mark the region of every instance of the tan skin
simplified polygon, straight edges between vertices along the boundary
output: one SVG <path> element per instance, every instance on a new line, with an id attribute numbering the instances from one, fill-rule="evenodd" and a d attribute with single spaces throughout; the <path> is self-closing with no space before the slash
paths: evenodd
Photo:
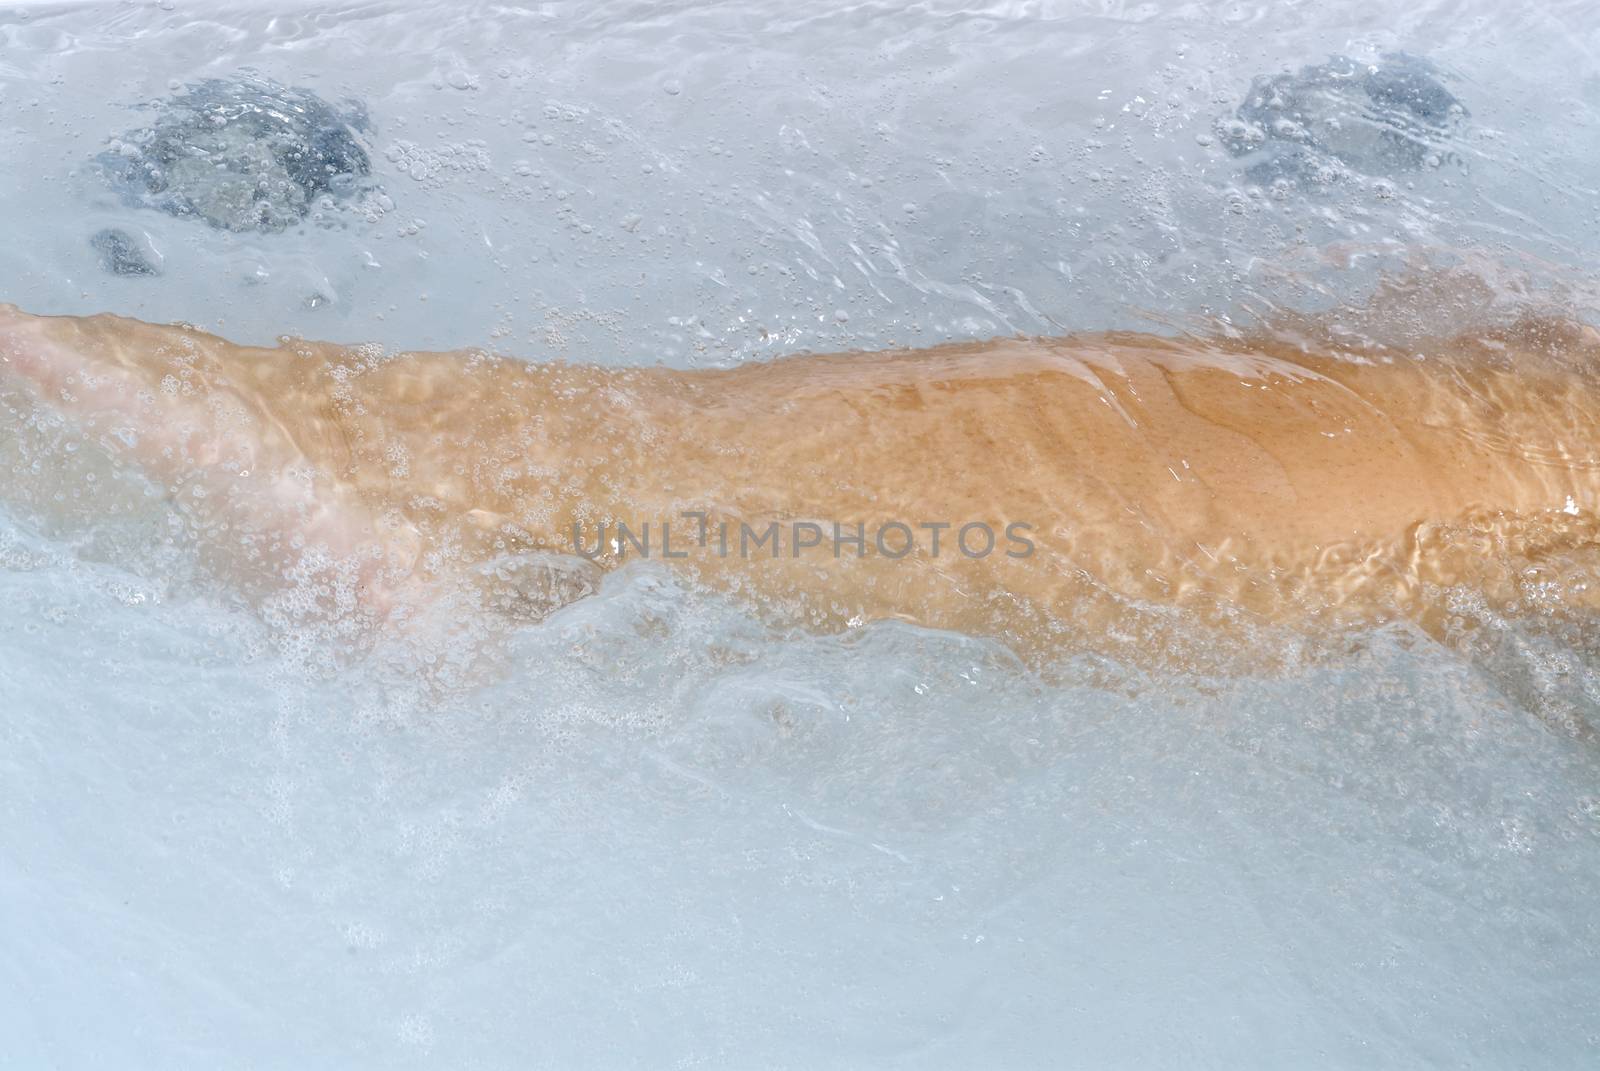
<path id="1" fill-rule="evenodd" d="M 358 562 L 354 601 L 376 624 L 481 577 L 475 567 L 499 555 L 537 549 L 571 554 L 576 523 L 592 550 L 598 524 L 673 525 L 674 568 L 693 581 L 735 595 L 778 624 L 832 631 L 887 617 L 1002 639 L 1034 662 L 1084 647 L 1160 658 L 1168 610 L 1222 632 L 1263 625 L 1317 631 L 1409 618 L 1436 635 L 1444 626 L 1437 588 L 1468 585 L 1497 607 L 1519 607 L 1536 587 L 1548 610 L 1593 612 L 1600 503 L 1600 393 L 1591 386 L 1598 345 L 1589 329 L 1547 323 L 1441 343 L 1422 358 L 1300 351 L 1280 344 L 1116 334 L 951 345 L 923 351 L 799 356 L 712 372 L 529 363 L 477 353 L 401 353 L 296 341 L 275 349 L 240 347 L 198 330 L 111 317 L 47 318 L 0 307 L 0 382 L 66 414 L 168 489 L 187 495 L 198 539 L 215 541 L 231 582 L 248 591 L 269 591 L 309 545 Z M 919 549 L 897 560 L 874 551 L 872 534 L 887 520 L 913 527 Z M 779 556 L 737 553 L 739 523 L 758 531 L 775 520 L 785 533 Z M 697 546 L 687 510 L 733 526 L 733 552 Z M 995 551 L 972 558 L 952 546 L 958 527 L 975 521 L 997 534 Z M 831 552 L 833 524 L 866 526 L 867 554 Z M 823 542 L 796 555 L 787 541 L 797 520 L 817 523 Z M 1007 525 L 1022 525 L 1032 553 L 1008 557 Z M 921 523 L 950 523 L 937 556 Z"/>

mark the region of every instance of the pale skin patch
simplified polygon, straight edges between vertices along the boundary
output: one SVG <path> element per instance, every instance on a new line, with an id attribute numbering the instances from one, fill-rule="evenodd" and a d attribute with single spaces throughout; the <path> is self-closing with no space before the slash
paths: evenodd
<path id="1" fill-rule="evenodd" d="M 1159 647 L 1155 634 L 1126 627 L 1138 608 L 1182 608 L 1223 627 L 1222 617 L 1293 627 L 1340 627 L 1408 617 L 1434 631 L 1434 588 L 1472 584 L 1494 604 L 1515 604 L 1531 577 L 1576 611 L 1592 612 L 1600 482 L 1600 401 L 1589 384 L 1597 347 L 1590 333 L 1556 324 L 1524 355 L 1522 335 L 1439 342 L 1429 360 L 1357 360 L 1274 345 L 1120 334 L 953 345 L 926 351 L 793 357 L 716 372 L 524 363 L 480 353 L 398 353 L 296 341 L 271 350 L 237 346 L 203 332 L 109 317 L 45 318 L 0 307 L 0 373 L 71 419 L 108 435 L 132 430 L 125 454 L 158 481 L 199 481 L 229 540 L 247 532 L 235 561 L 241 585 L 270 589 L 308 545 L 359 562 L 358 600 L 375 621 L 453 587 L 520 575 L 576 598 L 595 586 L 557 571 L 481 568 L 506 554 L 571 554 L 574 525 L 681 523 L 683 511 L 704 512 L 713 525 L 948 523 L 946 553 L 904 556 L 815 553 L 725 557 L 685 540 L 670 565 L 695 582 L 738 595 L 781 623 L 832 631 L 887 617 L 999 638 L 1042 660 L 1067 646 Z M 948 553 L 955 527 L 1029 525 L 1029 557 Z M 614 549 L 595 560 L 602 571 L 620 562 Z M 500 598 L 496 605 L 529 607 L 539 599 Z"/>

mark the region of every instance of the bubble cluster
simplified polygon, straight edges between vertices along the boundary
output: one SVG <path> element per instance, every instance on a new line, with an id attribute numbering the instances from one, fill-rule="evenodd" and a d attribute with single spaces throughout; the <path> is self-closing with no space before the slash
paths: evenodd
<path id="1" fill-rule="evenodd" d="M 160 114 L 153 125 L 121 135 L 97 159 L 109 184 L 136 201 L 176 216 L 194 218 L 220 230 L 278 232 L 304 220 L 321 196 L 351 193 L 357 180 L 370 172 L 370 161 L 357 136 L 367 123 L 358 105 L 338 110 L 307 89 L 287 87 L 260 77 L 248 76 L 233 80 L 208 79 L 192 85 L 167 102 L 155 106 Z"/>
<path id="2" fill-rule="evenodd" d="M 1468 118 L 1467 109 L 1442 83 L 1434 67 L 1425 60 L 1406 54 L 1392 54 L 1375 64 L 1362 64 L 1343 56 L 1333 56 L 1327 63 L 1303 68 L 1297 73 L 1258 77 L 1232 117 L 1217 121 L 1214 132 L 1232 155 L 1250 159 L 1249 177 L 1262 183 L 1282 178 L 1325 183 L 1347 169 L 1368 175 L 1417 170 L 1443 160 L 1447 137 Z"/>
<path id="3" fill-rule="evenodd" d="M 160 258 L 149 249 L 148 243 L 119 228 L 107 228 L 95 233 L 89 240 L 90 247 L 98 254 L 102 268 L 112 274 L 122 276 L 153 276 L 161 274 Z"/>
<path id="4" fill-rule="evenodd" d="M 492 170 L 492 162 L 484 142 L 475 140 L 459 144 L 446 144 L 431 149 L 406 140 L 400 140 L 385 150 L 385 156 L 396 170 L 428 188 L 438 189 L 453 175 L 486 172 Z"/>

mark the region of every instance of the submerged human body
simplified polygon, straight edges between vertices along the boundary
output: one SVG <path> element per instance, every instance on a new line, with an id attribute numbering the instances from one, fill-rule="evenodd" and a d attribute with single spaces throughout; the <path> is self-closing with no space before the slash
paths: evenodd
<path id="1" fill-rule="evenodd" d="M 68 415 L 176 495 L 233 582 L 254 592 L 279 586 L 309 550 L 348 564 L 349 603 L 376 622 L 402 617 L 445 592 L 484 582 L 481 564 L 517 552 L 593 550 L 601 528 L 672 525 L 671 566 L 710 587 L 739 594 L 778 622 L 831 631 L 886 617 L 1000 638 L 1041 659 L 1059 649 L 1163 642 L 1128 626 L 1176 608 L 1224 629 L 1258 622 L 1300 628 L 1409 618 L 1439 631 L 1442 589 L 1464 585 L 1501 607 L 1538 592 L 1548 606 L 1593 611 L 1600 504 L 1600 397 L 1584 373 L 1597 350 L 1588 329 L 1554 326 L 1438 345 L 1430 354 L 1378 360 L 1276 345 L 1127 334 L 953 345 L 923 351 L 793 357 L 711 372 L 529 363 L 478 353 L 403 353 L 294 341 L 272 350 L 237 346 L 199 331 L 110 317 L 48 318 L 0 310 L 3 377 Z M 823 536 L 815 547 L 702 543 L 685 515 L 703 515 L 710 532 L 812 524 Z M 963 525 L 980 524 L 999 538 L 985 554 L 955 542 Z M 892 521 L 911 529 L 918 545 L 904 557 L 898 528 L 883 551 L 873 534 Z M 609 538 L 597 565 L 613 567 L 638 549 Z M 860 524 L 866 539 L 836 543 Z"/>

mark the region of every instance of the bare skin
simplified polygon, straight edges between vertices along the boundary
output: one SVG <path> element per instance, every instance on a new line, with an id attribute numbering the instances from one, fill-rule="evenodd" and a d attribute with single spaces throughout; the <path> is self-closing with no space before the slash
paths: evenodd
<path id="1" fill-rule="evenodd" d="M 197 330 L 112 317 L 36 317 L 0 306 L 0 381 L 67 415 L 187 502 L 234 584 L 254 593 L 274 589 L 310 549 L 347 564 L 348 602 L 378 624 L 465 584 L 494 586 L 479 567 L 502 555 L 541 551 L 595 550 L 598 525 L 650 528 L 659 560 L 661 523 L 671 525 L 671 566 L 695 582 L 738 595 L 779 623 L 829 631 L 887 617 L 1000 638 L 1035 660 L 1075 647 L 1120 651 L 1165 643 L 1149 625 L 1171 611 L 1224 631 L 1258 625 L 1317 630 L 1409 618 L 1436 635 L 1446 626 L 1439 589 L 1468 586 L 1491 606 L 1589 614 L 1600 607 L 1600 393 L 1591 384 L 1600 346 L 1589 329 L 1542 323 L 1471 340 L 1445 340 L 1420 359 L 1309 352 L 1275 344 L 1111 335 L 953 345 L 925 351 L 795 357 L 713 372 L 534 364 L 478 353 L 402 353 L 297 341 L 273 350 L 238 346 Z M 907 525 L 917 548 L 902 558 L 881 553 L 873 537 L 887 521 Z M 554 586 L 511 600 L 534 616 L 587 589 Z M 972 557 L 956 542 L 959 528 L 976 522 L 996 535 L 992 551 Z M 740 551 L 740 525 L 758 533 L 778 522 L 779 550 Z M 795 551 L 795 522 L 813 522 L 821 542 Z M 594 565 L 611 569 L 639 552 L 610 545 Z M 866 548 L 834 544 L 836 522 L 847 536 L 862 524 Z M 899 530 L 885 535 L 891 553 L 906 543 Z"/>

